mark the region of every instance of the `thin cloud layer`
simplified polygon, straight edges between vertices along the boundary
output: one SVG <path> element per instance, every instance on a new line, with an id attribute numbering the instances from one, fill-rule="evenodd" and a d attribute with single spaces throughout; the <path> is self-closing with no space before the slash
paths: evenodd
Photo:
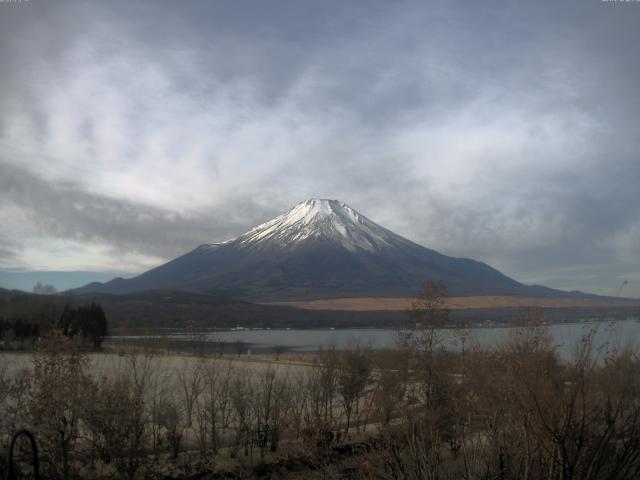
<path id="1" fill-rule="evenodd" d="M 640 295 L 640 246 L 639 158 L 640 64 L 634 47 L 640 39 L 638 4 L 546 2 L 517 7 L 509 2 L 478 5 L 465 2 L 295 2 L 270 5 L 263 2 L 32 2 L 0 5 L 0 61 L 8 66 L 0 95 L 0 220 L 5 227 L 0 238 L 0 267 L 48 270 L 141 271 L 201 244 L 228 239 L 310 197 L 339 198 L 381 224 L 417 242 L 447 254 L 480 259 L 525 282 L 612 294 L 623 279 L 630 280 L 628 294 Z"/>

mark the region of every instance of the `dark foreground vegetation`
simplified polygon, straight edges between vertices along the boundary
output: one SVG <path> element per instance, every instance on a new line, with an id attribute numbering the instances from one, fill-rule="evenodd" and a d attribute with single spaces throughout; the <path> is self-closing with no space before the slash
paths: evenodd
<path id="1" fill-rule="evenodd" d="M 416 304 L 406 328 L 399 332 L 397 350 L 376 352 L 356 347 L 346 352 L 325 351 L 308 359 L 308 365 L 258 364 L 232 361 L 223 357 L 181 357 L 171 364 L 153 351 L 100 356 L 118 358 L 125 367 L 97 373 L 88 356 L 73 341 L 53 329 L 38 345 L 28 369 L 19 370 L 0 369 L 0 431 L 5 449 L 12 432 L 24 427 L 34 434 L 39 448 L 40 468 L 43 478 L 239 478 L 478 479 L 522 480 L 640 479 L 640 362 L 635 352 L 593 347 L 593 334 L 587 334 L 570 362 L 559 360 L 540 314 L 533 311 L 502 347 L 488 350 L 476 349 L 461 329 L 462 354 L 442 352 L 437 329 L 448 317 L 438 290 L 428 289 Z M 21 441 L 16 469 L 25 474 L 32 468 Z"/>
<path id="2" fill-rule="evenodd" d="M 99 349 L 108 329 L 107 317 L 102 307 L 93 301 L 82 303 L 77 300 L 64 297 L 54 297 L 41 295 L 19 294 L 0 298 L 0 350 L 32 350 L 41 338 L 46 337 L 50 331 L 58 331 L 75 342 L 81 348 L 88 348 Z"/>

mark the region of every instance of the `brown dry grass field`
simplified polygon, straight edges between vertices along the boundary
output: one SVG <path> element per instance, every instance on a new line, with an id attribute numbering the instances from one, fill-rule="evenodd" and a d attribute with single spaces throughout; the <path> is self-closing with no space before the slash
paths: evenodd
<path id="1" fill-rule="evenodd" d="M 192 371 L 195 367 L 203 362 L 241 371 L 248 375 L 262 375 L 268 368 L 273 368 L 278 374 L 295 376 L 306 370 L 312 364 L 314 357 L 310 355 L 298 354 L 283 355 L 227 356 L 216 358 L 174 353 L 153 353 L 132 349 L 127 353 L 118 353 L 110 351 L 88 354 L 88 372 L 98 378 L 105 376 L 110 377 L 130 370 L 132 357 L 137 357 L 138 363 L 145 363 L 156 375 L 161 371 L 163 376 L 171 375 L 178 376 Z M 23 369 L 31 369 L 33 365 L 33 352 L 0 352 L 0 370 L 4 370 L 11 377 Z"/>
<path id="2" fill-rule="evenodd" d="M 468 296 L 466 297 L 449 297 L 446 302 L 449 308 L 454 309 L 513 308 L 529 307 L 552 308 L 604 308 L 624 305 L 631 306 L 635 303 L 628 300 L 608 300 L 577 298 L 542 298 L 495 296 Z M 315 310 L 368 311 L 397 311 L 409 309 L 413 298 L 357 297 L 359 298 L 344 298 L 302 301 L 280 302 L 273 302 L 268 304 L 287 306 Z M 640 305 L 639 301 L 634 305 Z"/>

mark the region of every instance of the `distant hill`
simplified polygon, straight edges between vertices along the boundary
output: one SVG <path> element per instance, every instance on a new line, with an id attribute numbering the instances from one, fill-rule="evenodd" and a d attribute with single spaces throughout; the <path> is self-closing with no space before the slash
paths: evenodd
<path id="1" fill-rule="evenodd" d="M 18 290 L 11 289 L 11 290 L 3 288 L 0 288 L 0 298 L 8 298 L 12 297 L 16 295 L 29 295 L 29 293 Z"/>
<path id="2" fill-rule="evenodd" d="M 33 322 L 51 324 L 59 319 L 65 305 L 80 305 L 95 301 L 103 307 L 111 330 L 116 329 L 143 330 L 147 327 L 155 332 L 160 328 L 185 328 L 191 326 L 198 328 L 233 328 L 239 325 L 246 327 L 291 327 L 366 326 L 391 322 L 404 318 L 402 313 L 375 312 L 371 314 L 360 312 L 311 312 L 291 307 L 254 304 L 222 296 L 180 291 L 150 291 L 116 295 L 108 294 L 42 295 L 0 289 L 0 319 L 14 320 L 19 318 Z"/>
<path id="3" fill-rule="evenodd" d="M 207 328 L 233 328 L 239 325 L 243 327 L 262 328 L 391 327 L 407 319 L 406 308 L 381 305 L 380 310 L 369 309 L 363 310 L 345 308 L 337 305 L 332 308 L 326 304 L 314 309 L 301 308 L 297 305 L 269 305 L 250 303 L 219 295 L 211 295 L 180 291 L 159 290 L 116 295 L 112 294 L 85 294 L 76 296 L 74 301 L 81 302 L 95 301 L 103 306 L 112 327 L 139 331 L 148 327 L 150 331 L 157 331 L 157 327 L 172 328 L 183 328 L 192 326 L 196 329 Z M 637 315 L 640 307 L 638 302 L 600 305 L 586 302 L 576 302 L 570 306 L 549 299 L 542 309 L 548 321 L 567 321 L 602 316 L 622 318 Z M 463 308 L 454 307 L 451 312 L 453 322 L 491 322 L 510 323 L 529 309 L 521 306 L 492 306 L 500 303 L 486 304 L 468 305 Z"/>
<path id="4" fill-rule="evenodd" d="M 138 330 L 145 327 L 155 330 L 159 327 L 170 327 L 182 328 L 192 325 L 197 328 L 233 328 L 239 325 L 243 327 L 282 328 L 290 327 L 297 328 L 391 325 L 405 318 L 405 312 L 309 311 L 297 308 L 284 306 L 254 304 L 222 296 L 200 294 L 191 292 L 159 290 L 116 295 L 110 294 L 83 294 L 76 297 L 77 302 L 95 301 L 103 307 L 111 326 Z"/>
<path id="5" fill-rule="evenodd" d="M 488 265 L 471 259 L 449 257 L 414 243 L 380 226 L 346 205 L 335 200 L 311 199 L 297 205 L 288 212 L 267 222 L 232 240 L 220 243 L 203 245 L 184 255 L 131 279 L 117 278 L 105 283 L 92 283 L 75 291 L 79 293 L 100 293 L 121 294 L 162 289 L 181 290 L 202 293 L 222 294 L 237 298 L 275 301 L 351 297 L 413 297 L 426 280 L 444 281 L 451 295 L 506 295 L 536 297 L 567 297 L 584 296 L 579 292 L 566 292 L 539 286 L 528 286 L 510 278 Z"/>

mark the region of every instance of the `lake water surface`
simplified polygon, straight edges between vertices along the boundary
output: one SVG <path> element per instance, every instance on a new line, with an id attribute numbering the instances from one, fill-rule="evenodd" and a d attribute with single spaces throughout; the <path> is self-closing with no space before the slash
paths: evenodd
<path id="1" fill-rule="evenodd" d="M 343 349 L 356 345 L 380 349 L 394 346 L 397 338 L 395 329 L 364 329 L 246 329 L 198 333 L 197 338 L 212 341 L 220 341 L 231 344 L 245 344 L 247 348 L 257 351 L 273 350 L 308 351 L 331 348 Z M 640 322 L 635 317 L 612 322 L 594 321 L 550 325 L 549 329 L 554 343 L 562 356 L 571 356 L 584 336 L 594 331 L 595 345 L 600 346 L 607 344 L 612 348 L 636 347 L 640 341 Z M 465 349 L 473 346 L 494 347 L 507 340 L 514 332 L 515 327 L 476 327 L 468 329 L 443 329 L 439 331 L 442 343 L 448 350 L 462 350 L 464 341 Z M 189 341 L 195 338 L 193 334 L 173 332 L 165 336 L 175 341 Z"/>

